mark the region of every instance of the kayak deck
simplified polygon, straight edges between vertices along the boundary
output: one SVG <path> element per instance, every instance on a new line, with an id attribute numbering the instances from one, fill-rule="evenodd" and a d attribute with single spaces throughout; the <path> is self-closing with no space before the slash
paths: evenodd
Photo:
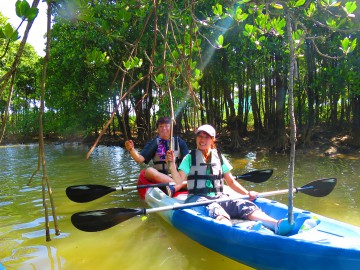
<path id="1" fill-rule="evenodd" d="M 223 255 L 242 263 L 258 269 L 358 269 L 360 265 L 360 228 L 352 225 L 324 217 L 305 210 L 294 208 L 294 214 L 295 228 L 286 236 L 276 235 L 268 229 L 263 227 L 256 231 L 251 229 L 251 221 L 235 221 L 233 226 L 225 225 L 209 217 L 203 215 L 191 209 L 172 210 L 159 213 L 164 219 L 180 231 L 195 241 Z M 185 194 L 177 194 L 172 198 L 168 196 L 158 188 L 148 188 L 144 195 L 145 201 L 152 207 L 156 207 L 183 204 L 188 195 Z M 277 219 L 285 218 L 287 214 L 287 206 L 279 202 L 263 198 L 258 198 L 254 202 L 267 214 Z M 306 220 L 311 220 L 313 225 L 304 232 L 298 233 Z M 231 192 L 227 186 L 225 192 Z"/>

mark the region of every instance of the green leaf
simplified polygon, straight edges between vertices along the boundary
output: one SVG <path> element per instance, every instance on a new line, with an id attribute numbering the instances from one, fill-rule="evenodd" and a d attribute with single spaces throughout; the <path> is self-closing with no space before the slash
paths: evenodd
<path id="1" fill-rule="evenodd" d="M 357 9 L 357 5 L 356 1 L 352 2 L 347 2 L 345 6 L 347 10 L 351 13 L 355 11 Z"/>
<path id="2" fill-rule="evenodd" d="M 335 28 L 336 26 L 337 25 L 335 20 L 331 18 L 330 18 L 326 20 L 327 25 L 331 27 Z"/>
<path id="3" fill-rule="evenodd" d="M 329 5 L 332 7 L 337 7 L 341 5 L 341 2 L 338 2 L 336 1 L 332 3 Z"/>
<path id="4" fill-rule="evenodd" d="M 224 40 L 224 39 L 223 35 L 219 35 L 218 40 L 217 38 L 216 42 L 220 48 L 221 47 L 222 47 Z"/>
<path id="5" fill-rule="evenodd" d="M 96 48 L 87 55 L 88 60 L 88 64 L 91 64 L 96 66 L 99 67 L 103 65 L 108 63 L 110 59 L 109 58 L 106 53 L 107 52 L 102 52 L 98 49 Z"/>
<path id="6" fill-rule="evenodd" d="M 137 57 L 134 57 L 132 60 L 132 66 L 135 67 L 141 67 L 143 62 L 142 63 L 142 59 Z"/>
<path id="7" fill-rule="evenodd" d="M 191 82 L 192 87 L 195 91 L 196 90 L 200 89 L 200 85 L 199 85 L 198 81 L 194 81 L 196 82 Z"/>
<path id="8" fill-rule="evenodd" d="M 197 62 L 195 61 L 191 61 L 190 63 L 190 67 L 192 70 L 196 68 Z"/>
<path id="9" fill-rule="evenodd" d="M 121 9 L 121 11 L 120 9 L 117 15 L 117 18 L 120 20 L 126 21 L 127 22 L 131 20 L 132 16 L 132 14 L 130 12 L 125 9 Z"/>
<path id="10" fill-rule="evenodd" d="M 243 12 L 243 10 L 239 7 L 237 7 L 235 13 L 235 20 L 239 22 L 241 22 L 247 19 L 249 15 L 249 14 Z"/>
<path id="11" fill-rule="evenodd" d="M 280 19 L 282 18 L 277 18 L 276 20 L 276 18 L 271 21 L 271 25 L 278 35 L 282 35 L 284 34 L 284 30 L 283 30 L 286 25 L 286 20 L 284 18 Z"/>
<path id="12" fill-rule="evenodd" d="M 6 39 L 8 39 L 12 41 L 15 41 L 20 38 L 19 37 L 18 31 L 15 30 L 11 25 L 12 24 L 7 23 L 4 28 L 3 31 L 3 35 L 4 35 Z"/>
<path id="13" fill-rule="evenodd" d="M 195 76 L 194 74 L 194 79 L 198 81 L 199 80 L 203 77 L 203 72 L 202 74 L 201 70 L 197 69 L 196 68 L 194 72 Z"/>
<path id="14" fill-rule="evenodd" d="M 124 67 L 128 70 L 135 68 L 138 68 L 142 66 L 143 60 L 141 58 L 135 57 L 133 58 L 131 58 L 126 61 L 127 62 L 123 61 L 123 63 Z"/>
<path id="15" fill-rule="evenodd" d="M 283 9 L 283 5 L 275 3 L 273 3 L 272 6 L 276 9 Z"/>
<path id="16" fill-rule="evenodd" d="M 16 15 L 19 17 L 24 19 L 26 15 L 26 14 L 30 8 L 30 7 L 29 3 L 25 0 L 18 0 L 15 5 L 16 7 Z"/>
<path id="17" fill-rule="evenodd" d="M 32 21 L 33 20 L 37 17 L 39 10 L 38 8 L 30 8 L 30 7 L 29 3 L 25 0 L 18 0 L 16 3 L 16 12 L 17 16 L 24 20 Z"/>
<path id="18" fill-rule="evenodd" d="M 314 3 L 312 3 L 308 6 L 310 7 L 306 10 L 305 11 L 305 15 L 309 17 L 311 17 L 315 14 L 316 10 L 316 7 Z"/>
<path id="19" fill-rule="evenodd" d="M 305 4 L 306 0 L 298 0 L 295 5 L 295 7 L 299 7 Z"/>
<path id="20" fill-rule="evenodd" d="M 345 5 L 344 9 L 345 11 L 349 16 L 351 13 L 354 17 L 354 14 L 352 14 L 357 8 L 357 6 L 356 1 L 352 2 L 347 2 Z"/>
<path id="21" fill-rule="evenodd" d="M 355 49 L 357 45 L 357 38 L 355 38 L 352 42 L 350 48 L 350 52 L 355 50 Z"/>
<path id="22" fill-rule="evenodd" d="M 123 64 L 126 70 L 130 70 L 131 68 L 131 64 L 130 60 L 126 61 L 123 61 Z"/>
<path id="23" fill-rule="evenodd" d="M 212 6 L 213 13 L 218 16 L 221 17 L 223 13 L 222 5 L 218 3 L 214 6 Z"/>
<path id="24" fill-rule="evenodd" d="M 164 75 L 165 74 L 162 73 L 158 74 L 158 75 L 154 77 L 154 81 L 155 80 L 157 84 L 161 84 L 164 80 Z"/>
<path id="25" fill-rule="evenodd" d="M 0 39 L 6 39 L 5 33 L 4 33 L 2 28 L 0 28 Z"/>
<path id="26" fill-rule="evenodd" d="M 254 25 L 246 24 L 245 26 L 245 30 L 243 32 L 244 35 L 247 36 L 251 36 L 255 35 L 256 31 L 256 29 Z"/>
<path id="27" fill-rule="evenodd" d="M 77 17 L 77 19 L 85 22 L 94 22 L 95 20 L 93 15 L 86 12 L 81 12 Z"/>
<path id="28" fill-rule="evenodd" d="M 39 9 L 37 8 L 31 8 L 27 10 L 25 15 L 26 19 L 30 21 L 34 20 L 37 16 L 39 12 Z"/>
<path id="29" fill-rule="evenodd" d="M 344 38 L 341 42 L 342 50 L 345 52 L 348 50 L 350 42 L 349 38 Z"/>
<path id="30" fill-rule="evenodd" d="M 298 31 L 292 33 L 293 38 L 295 42 L 297 42 L 301 40 L 303 35 L 304 35 L 304 31 L 300 29 L 296 30 Z"/>
<path id="31" fill-rule="evenodd" d="M 262 41 L 266 41 L 266 37 L 264 36 L 261 36 L 261 38 L 260 36 L 258 40 L 261 44 Z"/>
<path id="32" fill-rule="evenodd" d="M 345 38 L 341 41 L 341 47 L 340 49 L 345 53 L 343 54 L 347 54 L 353 51 L 356 47 L 357 39 L 355 39 L 352 41 L 348 38 L 347 37 Z"/>

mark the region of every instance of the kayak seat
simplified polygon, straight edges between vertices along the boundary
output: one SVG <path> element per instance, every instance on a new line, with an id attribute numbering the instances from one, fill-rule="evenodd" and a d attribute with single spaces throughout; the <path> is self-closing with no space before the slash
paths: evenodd
<path id="1" fill-rule="evenodd" d="M 173 196 L 173 197 L 177 197 L 175 198 L 179 197 L 184 198 L 186 199 L 188 195 L 188 191 L 186 190 L 178 190 L 180 191 L 176 191 Z"/>

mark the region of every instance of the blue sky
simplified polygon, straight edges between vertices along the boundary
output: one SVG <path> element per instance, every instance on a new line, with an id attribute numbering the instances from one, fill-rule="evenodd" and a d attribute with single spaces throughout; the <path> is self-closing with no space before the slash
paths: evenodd
<path id="1" fill-rule="evenodd" d="M 39 12 L 38 16 L 35 20 L 33 25 L 30 31 L 29 36 L 27 42 L 33 46 L 35 50 L 40 56 L 44 56 L 45 41 L 44 36 L 46 32 L 46 15 L 47 3 L 40 1 L 38 8 L 39 8 Z M 0 11 L 4 16 L 8 18 L 11 25 L 16 28 L 21 23 L 21 19 L 16 16 L 15 9 L 15 4 L 17 0 L 0 0 Z M 19 30 L 20 36 L 22 37 L 26 26 L 25 22 Z M 27 0 L 30 5 L 32 4 L 32 0 Z"/>

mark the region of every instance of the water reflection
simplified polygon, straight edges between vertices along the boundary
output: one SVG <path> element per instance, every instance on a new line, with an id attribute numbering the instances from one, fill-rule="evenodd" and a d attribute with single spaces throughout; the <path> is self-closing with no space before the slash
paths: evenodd
<path id="1" fill-rule="evenodd" d="M 71 215 L 76 212 L 114 207 L 136 208 L 146 206 L 139 198 L 136 190 L 114 192 L 92 202 L 80 204 L 72 202 L 66 197 L 65 188 L 72 185 L 83 184 L 99 184 L 115 187 L 121 184 L 135 186 L 139 172 L 143 167 L 135 163 L 127 152 L 120 147 L 108 147 L 100 146 L 95 149 L 89 159 L 85 158 L 90 147 L 79 144 L 63 144 L 46 146 L 46 157 L 49 179 L 53 190 L 61 233 L 59 237 L 54 235 L 52 217 L 49 216 L 52 242 L 45 242 L 45 222 L 41 196 L 41 171 L 36 174 L 30 186 L 26 185 L 37 166 L 38 145 L 27 145 L 0 147 L 0 261 L 9 269 L 167 269 L 217 269 L 249 269 L 249 268 L 202 247 L 167 224 L 157 214 L 152 214 L 143 220 L 139 217 L 135 217 L 108 230 L 95 233 L 86 233 L 76 230 L 70 222 Z M 356 225 L 360 227 L 360 172 L 359 159 L 355 156 L 326 157 L 312 154 L 298 154 L 296 158 L 295 171 L 295 185 L 300 186 L 317 179 L 334 177 L 338 178 L 338 185 L 331 194 L 323 198 L 316 198 L 301 194 L 295 194 L 295 206 Z M 267 155 L 263 153 L 250 152 L 244 156 L 233 154 L 227 155 L 233 166 L 233 175 L 239 175 L 254 169 L 274 169 L 274 174 L 269 181 L 259 184 L 240 182 L 247 187 L 260 192 L 287 188 L 289 157 L 284 155 Z M 273 198 L 286 203 L 287 195 Z"/>

